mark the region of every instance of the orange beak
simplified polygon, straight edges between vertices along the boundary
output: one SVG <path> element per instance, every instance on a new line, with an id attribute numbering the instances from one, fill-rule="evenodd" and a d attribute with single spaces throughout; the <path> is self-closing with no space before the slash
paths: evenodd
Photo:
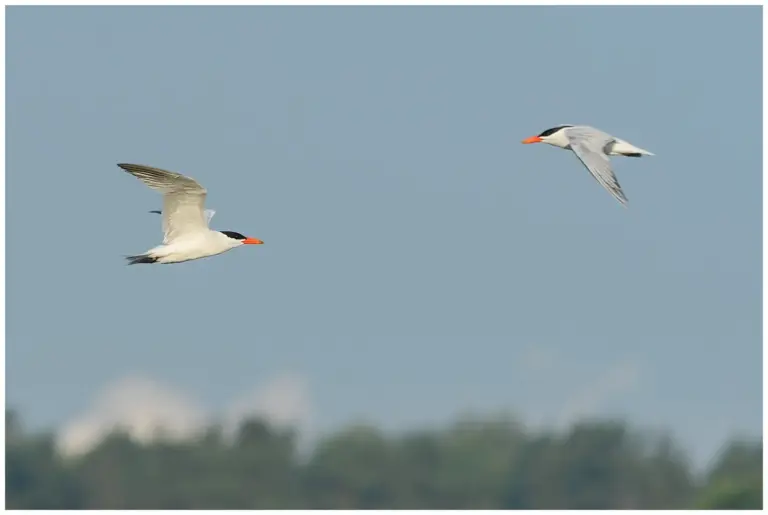
<path id="1" fill-rule="evenodd" d="M 249 237 L 243 240 L 242 241 L 243 244 L 255 244 L 253 245 L 263 244 L 264 242 L 258 239 Z"/>
<path id="2" fill-rule="evenodd" d="M 543 139 L 538 136 L 533 136 L 522 140 L 523 145 L 524 144 L 529 144 L 541 142 L 542 140 Z"/>

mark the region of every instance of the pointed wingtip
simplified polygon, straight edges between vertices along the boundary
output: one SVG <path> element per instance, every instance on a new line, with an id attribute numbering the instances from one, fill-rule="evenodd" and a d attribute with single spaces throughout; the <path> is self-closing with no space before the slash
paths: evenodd
<path id="1" fill-rule="evenodd" d="M 127 261 L 128 261 L 127 265 L 144 264 L 152 264 L 157 262 L 157 258 L 152 257 L 146 254 L 130 256 L 124 256 Z"/>

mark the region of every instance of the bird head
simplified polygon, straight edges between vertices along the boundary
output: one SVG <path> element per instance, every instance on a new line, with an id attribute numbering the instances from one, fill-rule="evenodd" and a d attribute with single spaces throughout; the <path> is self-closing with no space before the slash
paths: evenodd
<path id="1" fill-rule="evenodd" d="M 563 130 L 574 125 L 561 125 L 545 130 L 538 135 L 527 138 L 521 141 L 524 144 L 529 144 L 543 142 L 555 146 L 563 148 L 568 146 L 569 142 L 564 133 Z"/>
<path id="2" fill-rule="evenodd" d="M 263 244 L 264 242 L 258 239 L 254 238 L 247 237 L 237 232 L 231 231 L 219 231 L 233 241 L 232 243 L 237 244 Z"/>

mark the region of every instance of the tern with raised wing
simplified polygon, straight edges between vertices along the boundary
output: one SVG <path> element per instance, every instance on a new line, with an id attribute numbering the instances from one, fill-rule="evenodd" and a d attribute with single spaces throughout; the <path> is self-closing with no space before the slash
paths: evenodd
<path id="1" fill-rule="evenodd" d="M 546 130 L 538 135 L 524 139 L 521 143 L 526 144 L 543 142 L 560 148 L 572 150 L 596 180 L 618 200 L 625 207 L 628 201 L 612 169 L 609 156 L 623 156 L 630 157 L 653 156 L 653 153 L 635 146 L 621 139 L 589 126 L 579 125 L 561 125 Z"/>
<path id="2" fill-rule="evenodd" d="M 215 211 L 203 209 L 207 192 L 196 180 L 174 172 L 139 164 L 118 164 L 119 167 L 138 178 L 149 187 L 163 194 L 162 223 L 164 235 L 163 243 L 139 255 L 127 256 L 128 264 L 173 264 L 203 258 L 220 254 L 242 245 L 263 244 L 261 240 L 244 236 L 235 231 L 217 231 L 209 228 L 209 223 Z"/>

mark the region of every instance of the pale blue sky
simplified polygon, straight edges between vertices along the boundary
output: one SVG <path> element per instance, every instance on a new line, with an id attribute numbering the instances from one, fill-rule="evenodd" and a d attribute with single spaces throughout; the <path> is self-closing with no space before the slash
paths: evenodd
<path id="1" fill-rule="evenodd" d="M 139 374 L 169 383 L 214 411 L 267 379 L 289 372 L 306 380 L 315 428 L 328 429 L 361 417 L 398 429 L 447 420 L 465 409 L 514 411 L 530 422 L 556 423 L 584 413 L 625 415 L 640 426 L 670 428 L 701 462 L 731 433 L 761 433 L 761 18 L 759 8 L 556 7 L 456 8 L 50 8 L 12 7 L 7 10 L 7 397 L 35 427 L 60 425 L 87 409 L 95 396 L 121 377 Z M 143 163 L 187 173 L 208 188 L 214 227 L 264 239 L 267 244 L 177 266 L 125 266 L 121 256 L 144 251 L 160 242 L 159 196 L 116 167 L 117 162 Z M 629 203 L 625 210 L 593 180 L 572 154 L 552 147 L 520 145 L 520 140 L 562 122 L 594 125 L 657 154 L 649 159 L 613 159 Z"/>

